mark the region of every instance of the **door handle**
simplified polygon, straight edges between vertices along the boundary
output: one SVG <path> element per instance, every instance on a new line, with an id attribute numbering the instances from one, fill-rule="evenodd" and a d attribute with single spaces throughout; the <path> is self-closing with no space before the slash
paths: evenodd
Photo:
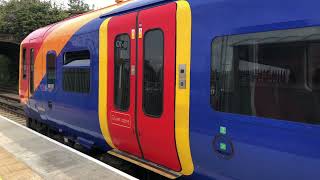
<path id="1" fill-rule="evenodd" d="M 48 101 L 48 106 L 51 110 L 53 106 L 52 101 Z"/>

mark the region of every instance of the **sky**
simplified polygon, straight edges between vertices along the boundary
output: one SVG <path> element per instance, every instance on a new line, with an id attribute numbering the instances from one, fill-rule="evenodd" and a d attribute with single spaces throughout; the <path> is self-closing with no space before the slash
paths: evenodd
<path id="1" fill-rule="evenodd" d="M 115 1 L 113 0 L 84 0 L 85 2 L 91 6 L 93 5 L 91 4 L 94 4 L 96 9 L 99 8 L 101 8 L 115 3 Z"/>
<path id="2" fill-rule="evenodd" d="M 95 4 L 95 9 L 97 9 L 110 5 L 115 3 L 115 1 L 113 0 L 84 0 L 84 2 L 90 5 L 91 8 L 93 4 L 94 6 Z M 59 4 L 63 4 L 66 5 L 68 1 L 66 0 L 51 0 L 54 1 Z"/>

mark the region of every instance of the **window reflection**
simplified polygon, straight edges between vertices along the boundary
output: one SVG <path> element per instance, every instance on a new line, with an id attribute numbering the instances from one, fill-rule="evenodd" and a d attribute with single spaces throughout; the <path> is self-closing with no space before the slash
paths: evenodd
<path id="1" fill-rule="evenodd" d="M 114 103 L 116 107 L 120 110 L 124 111 L 128 110 L 130 102 L 130 39 L 129 35 L 125 34 L 116 37 L 114 46 L 115 46 L 114 68 Z"/>
<path id="2" fill-rule="evenodd" d="M 320 86 L 320 43 L 315 39 L 305 41 L 305 36 L 309 37 L 308 30 L 292 31 L 287 33 L 276 31 L 275 32 L 259 33 L 216 38 L 212 45 L 213 57 L 211 79 L 211 104 L 218 111 L 271 118 L 285 120 L 309 123 L 318 123 L 320 120 L 320 114 L 317 109 L 320 108 L 320 91 L 318 91 Z M 301 36 L 291 36 L 286 39 L 286 35 L 296 33 Z M 314 28 L 309 32 L 314 33 Z"/>
<path id="3" fill-rule="evenodd" d="M 143 83 L 143 108 L 146 114 L 154 116 L 160 116 L 162 112 L 163 108 L 163 77 L 164 45 L 163 32 L 158 29 L 157 30 L 153 30 L 146 33 L 144 40 L 144 67 L 143 71 L 144 76 Z"/>

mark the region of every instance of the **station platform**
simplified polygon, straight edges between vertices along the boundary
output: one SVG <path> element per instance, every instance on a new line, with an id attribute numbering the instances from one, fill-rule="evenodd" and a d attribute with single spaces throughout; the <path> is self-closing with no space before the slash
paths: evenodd
<path id="1" fill-rule="evenodd" d="M 13 179 L 64 179 L 62 180 L 71 179 L 110 179 L 114 180 L 131 179 L 135 179 L 135 178 L 110 166 L 84 154 L 49 138 L 31 130 L 11 120 L 0 115 L 0 180 Z"/>

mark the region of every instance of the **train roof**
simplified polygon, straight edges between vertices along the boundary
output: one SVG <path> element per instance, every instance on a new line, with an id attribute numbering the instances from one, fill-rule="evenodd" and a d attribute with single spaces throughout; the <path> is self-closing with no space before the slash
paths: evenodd
<path id="1" fill-rule="evenodd" d="M 105 18 L 116 15 L 126 13 L 140 9 L 143 9 L 148 7 L 153 6 L 172 1 L 172 2 L 175 0 L 127 0 L 127 1 L 109 6 L 96 10 L 85 13 L 77 16 L 71 17 L 59 22 L 38 29 L 29 34 L 22 42 L 22 44 L 28 42 L 33 39 L 37 39 L 40 38 L 39 40 L 41 41 L 45 39 L 50 33 L 51 32 L 61 28 L 66 30 L 72 24 L 76 26 L 77 27 L 85 24 L 92 20 L 96 19 L 97 18 Z M 68 31 L 62 31 L 60 30 L 59 33 L 55 35 L 67 35 Z M 82 20 L 85 23 L 81 23 Z"/>
<path id="2" fill-rule="evenodd" d="M 143 9 L 148 7 L 157 5 L 169 2 L 172 2 L 176 0 L 138 0 L 133 3 L 129 3 L 121 7 L 111 11 L 107 13 L 100 16 L 100 18 L 103 18 L 120 14 L 131 12 L 139 9 Z"/>

